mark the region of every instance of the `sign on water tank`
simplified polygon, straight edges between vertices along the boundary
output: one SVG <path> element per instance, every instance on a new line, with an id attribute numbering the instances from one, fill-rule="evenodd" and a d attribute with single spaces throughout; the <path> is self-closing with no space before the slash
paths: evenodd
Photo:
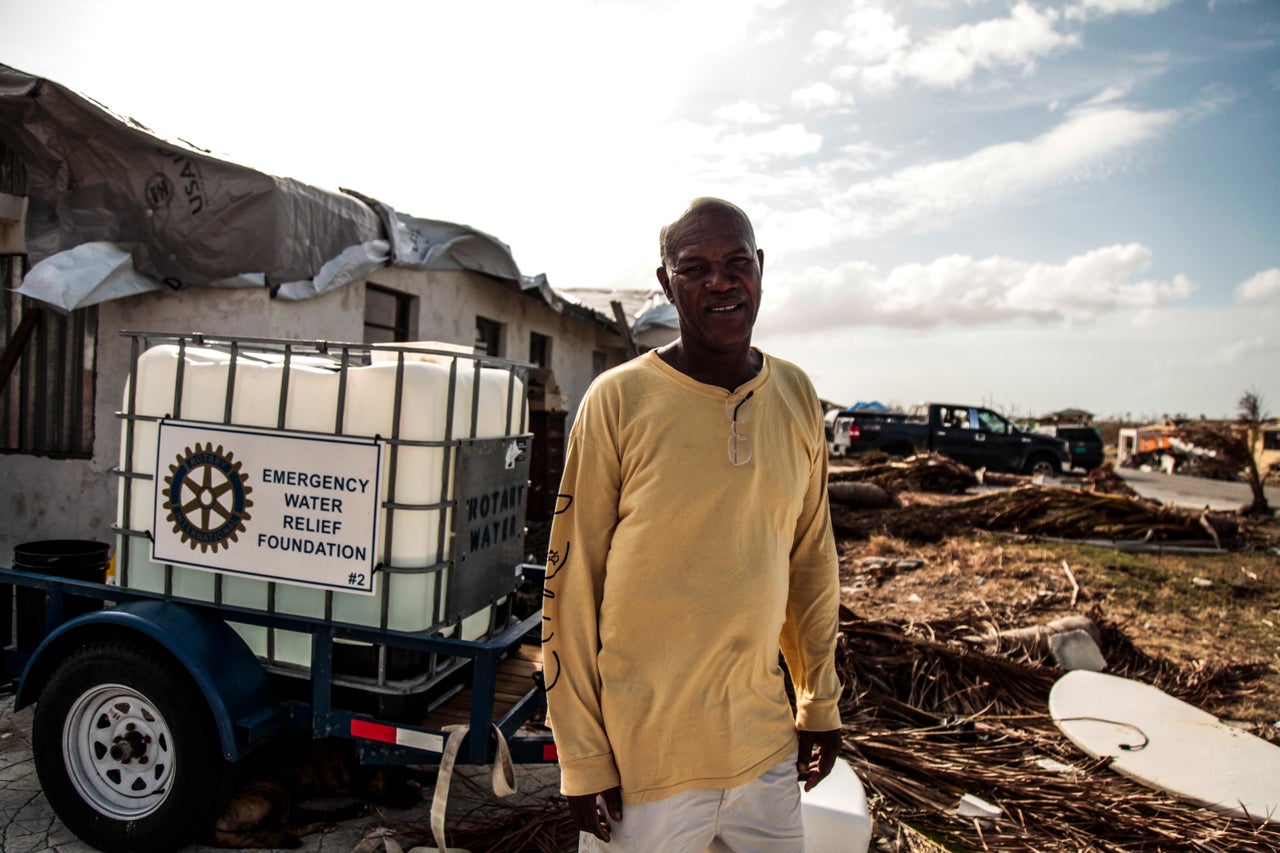
<path id="1" fill-rule="evenodd" d="M 374 440 L 166 420 L 159 424 L 153 555 L 154 561 L 311 586 L 371 594 L 376 554 L 381 446 Z"/>

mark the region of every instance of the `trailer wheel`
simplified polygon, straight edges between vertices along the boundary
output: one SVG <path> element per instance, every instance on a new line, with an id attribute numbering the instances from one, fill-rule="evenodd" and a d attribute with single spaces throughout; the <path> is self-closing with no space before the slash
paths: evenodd
<path id="1" fill-rule="evenodd" d="M 228 799 L 232 765 L 222 755 L 212 715 L 200 691 L 187 672 L 164 654 L 128 641 L 100 641 L 76 649 L 54 670 L 36 706 L 32 732 L 34 760 L 43 790 L 58 817 L 79 838 L 104 851 L 174 851 L 201 836 L 211 827 Z"/>

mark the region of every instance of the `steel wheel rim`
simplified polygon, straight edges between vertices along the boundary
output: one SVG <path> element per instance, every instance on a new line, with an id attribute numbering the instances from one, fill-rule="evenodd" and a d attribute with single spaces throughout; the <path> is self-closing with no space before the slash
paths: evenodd
<path id="1" fill-rule="evenodd" d="M 118 819 L 137 819 L 150 814 L 160 807 L 168 796 L 175 770 L 175 759 L 172 734 L 165 719 L 145 696 L 125 685 L 107 684 L 88 690 L 74 702 L 67 715 L 63 728 L 63 753 L 70 780 L 81 799 L 105 816 Z"/>

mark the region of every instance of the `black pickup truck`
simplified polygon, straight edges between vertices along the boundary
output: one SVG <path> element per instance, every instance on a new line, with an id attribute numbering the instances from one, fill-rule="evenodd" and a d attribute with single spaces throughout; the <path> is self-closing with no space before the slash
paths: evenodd
<path id="1" fill-rule="evenodd" d="M 846 411 L 836 418 L 833 424 L 832 450 L 837 455 L 849 455 L 874 450 L 900 456 L 926 451 L 941 453 L 975 469 L 983 468 L 1016 473 L 1055 475 L 1072 464 L 1067 443 L 1061 439 L 1021 431 L 1001 415 L 988 409 L 968 405 L 929 403 L 918 418 L 900 413 Z"/>

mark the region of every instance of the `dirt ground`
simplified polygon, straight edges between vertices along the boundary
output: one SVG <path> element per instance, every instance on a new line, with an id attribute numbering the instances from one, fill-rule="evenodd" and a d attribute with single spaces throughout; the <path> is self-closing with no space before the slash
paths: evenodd
<path id="1" fill-rule="evenodd" d="M 937 466 L 929 470 L 932 483 L 957 495 L 885 487 L 894 493 L 892 506 L 871 509 L 832 500 L 842 584 L 842 645 L 837 657 L 845 684 L 854 689 L 840 707 L 846 723 L 845 752 L 868 789 L 875 851 L 1112 851 L 1235 850 L 1261 853 L 1280 849 L 1280 824 L 1258 826 L 1187 803 L 1110 771 L 1105 760 L 1088 761 L 1055 727 L 1047 714 L 1049 690 L 1062 672 L 1048 650 L 990 638 L 1067 619 L 1091 622 L 1108 671 L 1156 686 L 1248 732 L 1280 745 L 1280 520 L 1187 511 L 1090 491 L 1083 483 L 1070 488 L 1015 483 L 1011 490 L 968 487 Z M 1002 818 L 984 823 L 956 816 L 962 792 L 998 805 Z M 850 503 L 868 496 L 852 489 Z"/>
<path id="2" fill-rule="evenodd" d="M 1181 666 L 1196 667 L 1211 663 L 1257 663 L 1266 667 L 1245 696 L 1226 697 L 1208 711 L 1225 717 L 1268 726 L 1280 720 L 1280 519 L 1252 523 L 1249 547 L 1223 555 L 1132 554 L 1099 547 L 1030 541 L 976 531 L 930 543 L 874 534 L 864 538 L 839 538 L 843 602 L 861 619 L 914 623 L 969 620 L 975 635 L 1045 623 L 1067 615 L 1091 615 L 1115 626 L 1146 653 Z M 898 497 L 906 507 L 928 505 L 945 514 L 947 505 L 965 497 L 906 492 Z M 838 527 L 840 514 L 861 511 L 832 507 Z"/>

